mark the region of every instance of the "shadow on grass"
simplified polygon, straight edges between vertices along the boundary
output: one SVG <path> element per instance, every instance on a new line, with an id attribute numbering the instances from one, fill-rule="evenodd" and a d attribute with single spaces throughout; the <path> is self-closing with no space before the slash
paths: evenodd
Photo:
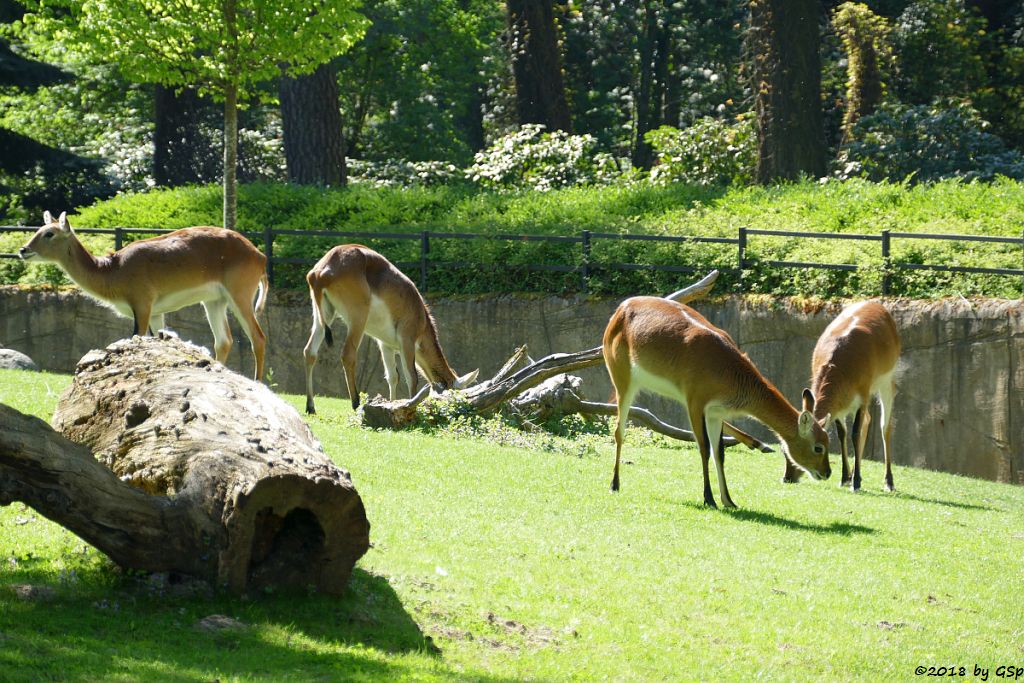
<path id="1" fill-rule="evenodd" d="M 263 595 L 249 600 L 220 595 L 212 597 L 180 597 L 161 595 L 123 581 L 117 590 L 94 585 L 105 581 L 104 571 L 82 578 L 79 585 L 57 588 L 52 600 L 20 601 L 0 588 L 0 670 L 4 681 L 41 680 L 93 681 L 120 678 L 188 683 L 229 678 L 272 680 L 397 680 L 414 679 L 502 681 L 506 679 L 449 670 L 429 636 L 425 636 L 385 578 L 356 568 L 347 593 L 342 598 L 310 594 Z M 218 613 L 243 622 L 245 628 L 208 633 L 195 628 L 200 619 Z M 13 583 L 28 582 L 36 572 L 13 572 Z"/>
<path id="2" fill-rule="evenodd" d="M 735 509 L 715 509 L 693 502 L 686 501 L 678 503 L 699 510 L 716 514 L 723 514 L 734 519 L 799 531 L 807 531 L 815 533 L 849 536 L 855 534 L 872 534 L 877 533 L 875 528 L 843 522 L 834 522 L 827 524 L 811 524 L 779 516 L 769 512 L 739 508 Z"/>
<path id="3" fill-rule="evenodd" d="M 938 505 L 960 509 L 997 512 L 1003 512 L 1004 510 L 990 506 L 959 502 L 955 501 L 923 497 L 897 490 L 893 492 L 881 492 L 866 490 L 862 488 L 857 495 L 865 495 L 874 497 L 894 499 L 901 499 Z"/>

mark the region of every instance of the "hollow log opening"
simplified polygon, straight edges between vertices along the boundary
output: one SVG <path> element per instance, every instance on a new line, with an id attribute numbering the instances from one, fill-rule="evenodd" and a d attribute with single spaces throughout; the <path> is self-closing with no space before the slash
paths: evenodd
<path id="1" fill-rule="evenodd" d="M 321 565 L 325 559 L 325 532 L 313 511 L 303 508 L 294 508 L 282 517 L 274 513 L 273 508 L 267 507 L 257 512 L 254 522 L 253 541 L 248 574 L 249 586 L 258 589 L 270 586 L 290 588 L 305 588 L 318 583 L 309 573 L 309 567 Z M 308 562 L 308 566 L 296 566 L 295 557 L 302 557 Z"/>

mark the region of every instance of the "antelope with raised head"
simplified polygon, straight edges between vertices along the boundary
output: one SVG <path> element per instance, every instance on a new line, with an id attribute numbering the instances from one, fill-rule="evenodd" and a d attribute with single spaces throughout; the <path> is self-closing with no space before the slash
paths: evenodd
<path id="1" fill-rule="evenodd" d="M 827 434 L 812 414 L 813 398 L 809 389 L 803 392 L 803 411 L 796 410 L 758 370 L 727 333 L 714 326 L 691 307 L 664 298 L 634 297 L 621 303 L 610 319 L 603 338 L 603 356 L 618 398 L 618 415 L 615 433 L 616 457 L 611 489 L 619 490 L 619 467 L 629 410 L 639 390 L 648 390 L 680 402 L 686 407 L 702 460 L 705 505 L 716 507 L 709 480 L 709 459 L 714 457 L 722 503 L 726 507 L 735 507 L 728 490 L 724 469 L 723 421 L 729 417 L 752 416 L 768 426 L 779 436 L 787 459 L 816 478 L 827 479 L 830 475 Z"/>
<path id="2" fill-rule="evenodd" d="M 819 417 L 830 414 L 835 423 L 842 457 L 842 486 L 850 486 L 854 492 L 861 488 L 861 460 L 870 423 L 870 404 L 873 396 L 878 395 L 880 407 L 880 426 L 882 435 L 885 467 L 885 489 L 894 490 L 891 462 L 892 409 L 895 392 L 894 376 L 900 355 L 901 343 L 894 320 L 885 307 L 876 300 L 848 305 L 825 330 L 817 341 L 812 358 L 812 390 L 815 400 L 815 415 Z M 848 462 L 846 417 L 854 413 L 852 436 L 854 451 L 854 466 L 851 478 Z M 796 481 L 800 475 L 787 464 L 784 481 Z"/>
<path id="3" fill-rule="evenodd" d="M 319 349 L 325 338 L 329 346 L 333 341 L 330 325 L 339 315 L 346 324 L 347 332 L 341 355 L 346 383 L 353 409 L 359 406 L 359 395 L 356 383 L 357 351 L 365 333 L 377 340 L 391 399 L 397 398 L 399 368 L 411 396 L 415 394 L 418 384 L 417 366 L 431 385 L 439 391 L 468 386 L 477 376 L 476 370 L 459 377 L 451 368 L 439 343 L 436 323 L 415 284 L 382 255 L 362 245 L 349 244 L 334 247 L 306 274 L 314 313 L 310 337 L 304 351 L 307 393 L 306 412 L 315 413 L 312 376 Z M 396 364 L 396 353 L 401 360 Z"/>
<path id="4" fill-rule="evenodd" d="M 25 261 L 55 262 L 89 295 L 109 305 L 118 313 L 134 320 L 133 334 L 143 334 L 164 327 L 164 315 L 196 303 L 202 303 L 213 333 L 216 359 L 225 363 L 233 341 L 227 315 L 229 307 L 241 323 L 252 344 L 255 360 L 255 380 L 262 380 L 266 342 L 266 337 L 256 317 L 264 309 L 268 291 L 265 256 L 243 236 L 235 231 L 212 227 L 193 227 L 134 242 L 109 255 L 95 258 L 78 240 L 63 212 L 56 221 L 48 211 L 44 213 L 44 224 L 18 252 Z"/>

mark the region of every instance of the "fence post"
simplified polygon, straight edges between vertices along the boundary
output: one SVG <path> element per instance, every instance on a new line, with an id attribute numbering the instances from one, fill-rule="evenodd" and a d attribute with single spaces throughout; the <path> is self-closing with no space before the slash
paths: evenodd
<path id="1" fill-rule="evenodd" d="M 591 231 L 587 230 L 582 230 L 582 261 L 580 270 L 581 280 L 581 289 L 584 294 L 587 294 L 589 290 L 589 267 L 591 252 Z"/>
<path id="2" fill-rule="evenodd" d="M 746 254 L 747 246 L 747 228 L 742 226 L 738 228 L 738 266 L 740 271 L 739 276 L 739 281 L 741 284 L 741 290 L 743 289 L 742 285 L 745 275 L 744 271 L 745 271 L 747 264 Z"/>
<path id="3" fill-rule="evenodd" d="M 122 248 L 123 244 L 123 229 L 120 227 L 115 227 L 114 232 L 114 252 L 118 251 Z"/>
<path id="4" fill-rule="evenodd" d="M 890 259 L 890 231 L 886 229 L 881 231 L 881 247 L 883 262 L 882 293 L 883 296 L 888 296 L 891 290 Z"/>
<path id="5" fill-rule="evenodd" d="M 267 262 L 266 267 L 269 284 L 274 285 L 273 249 L 273 231 L 271 227 L 267 226 L 263 230 L 264 252 Z"/>
<path id="6" fill-rule="evenodd" d="M 420 279 L 419 288 L 421 292 L 427 291 L 429 262 L 429 231 L 425 230 L 421 232 L 420 267 Z"/>

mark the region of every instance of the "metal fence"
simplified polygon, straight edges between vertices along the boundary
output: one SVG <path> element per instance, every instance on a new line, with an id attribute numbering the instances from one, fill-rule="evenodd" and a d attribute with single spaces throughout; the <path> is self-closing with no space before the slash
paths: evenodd
<path id="1" fill-rule="evenodd" d="M 594 245 L 601 241 L 706 244 L 734 245 L 736 252 L 735 266 L 719 268 L 723 272 L 741 275 L 756 267 L 840 270 L 855 271 L 867 268 L 857 264 L 753 259 L 749 256 L 751 238 L 760 236 L 808 239 L 879 242 L 882 267 L 881 295 L 890 295 L 892 275 L 901 270 L 920 270 L 997 275 L 1024 278 L 1024 231 L 1020 237 L 1008 237 L 897 232 L 882 230 L 878 235 L 757 229 L 739 227 L 736 237 L 676 236 L 592 232 L 585 229 L 575 236 L 466 233 L 444 232 L 424 230 L 419 232 L 277 230 L 268 228 L 258 233 L 242 231 L 245 236 L 260 246 L 267 259 L 268 276 L 273 285 L 275 265 L 287 264 L 312 266 L 318 259 L 274 255 L 274 242 L 278 236 L 329 238 L 341 243 L 353 240 L 407 240 L 419 242 L 419 261 L 397 261 L 396 265 L 410 273 L 418 272 L 419 289 L 428 291 L 431 268 L 495 267 L 492 263 L 431 259 L 431 243 L 442 240 L 481 240 L 512 243 L 535 242 L 562 243 L 579 250 L 574 259 L 577 265 L 549 263 L 516 264 L 526 270 L 577 273 L 581 292 L 588 292 L 593 272 L 638 270 L 691 273 L 699 269 L 691 266 L 595 261 L 592 256 Z M 930 240 L 1015 245 L 1021 249 L 1021 269 L 900 262 L 891 257 L 893 240 Z M 75 230 L 81 234 L 112 235 L 116 251 L 136 235 L 165 234 L 172 230 L 124 228 Z M 0 233 L 34 233 L 38 228 L 20 226 L 0 226 Z M 0 258 L 17 258 L 17 254 L 0 253 Z"/>

